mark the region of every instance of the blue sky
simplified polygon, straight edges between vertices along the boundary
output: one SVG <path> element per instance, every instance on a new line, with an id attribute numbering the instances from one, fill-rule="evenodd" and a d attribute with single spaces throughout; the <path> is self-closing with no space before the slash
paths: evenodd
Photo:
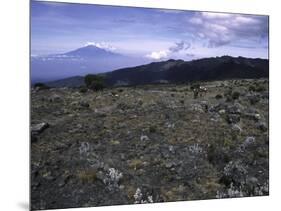
<path id="1" fill-rule="evenodd" d="M 226 55 L 250 57 L 255 58 L 268 58 L 268 16 L 263 16 L 221 13 L 183 11 L 175 10 L 153 9 L 125 7 L 119 7 L 95 5 L 83 4 L 73 4 L 49 2 L 40 2 L 32 1 L 31 6 L 31 55 L 41 55 L 57 53 L 63 53 L 90 44 L 112 51 L 133 56 L 144 57 L 154 60 L 179 59 L 177 58 L 188 60 L 200 58 Z"/>

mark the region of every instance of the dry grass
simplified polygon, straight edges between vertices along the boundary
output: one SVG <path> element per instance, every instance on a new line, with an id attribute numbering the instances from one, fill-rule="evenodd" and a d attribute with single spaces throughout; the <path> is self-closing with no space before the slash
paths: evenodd
<path id="1" fill-rule="evenodd" d="M 96 181 L 97 177 L 96 173 L 98 173 L 94 170 L 82 170 L 78 172 L 77 175 L 77 176 L 82 183 L 92 183 Z"/>
<path id="2" fill-rule="evenodd" d="M 134 169 L 135 170 L 140 169 L 143 165 L 143 161 L 139 159 L 133 159 L 129 161 L 128 160 L 128 165 L 130 169 Z"/>

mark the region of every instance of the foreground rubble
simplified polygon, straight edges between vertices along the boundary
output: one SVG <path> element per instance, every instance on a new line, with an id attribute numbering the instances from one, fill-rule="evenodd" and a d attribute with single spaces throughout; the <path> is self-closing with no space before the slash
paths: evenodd
<path id="1" fill-rule="evenodd" d="M 108 89 L 98 93 L 91 91 L 82 94 L 79 89 L 61 88 L 45 90 L 32 90 L 31 97 L 31 197 L 32 209 L 45 209 L 110 205 L 159 202 L 269 195 L 269 175 L 268 103 L 268 79 L 259 80 L 239 80 L 207 82 L 202 84 L 209 90 L 205 96 L 194 99 L 189 85 L 151 85 L 136 87 L 123 87 Z"/>

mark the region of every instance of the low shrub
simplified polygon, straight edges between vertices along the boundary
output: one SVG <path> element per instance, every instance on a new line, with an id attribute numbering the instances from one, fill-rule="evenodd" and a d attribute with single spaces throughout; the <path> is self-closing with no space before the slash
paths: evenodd
<path id="1" fill-rule="evenodd" d="M 249 86 L 248 90 L 254 92 L 261 92 L 266 91 L 266 87 L 264 85 L 260 84 L 257 84 Z"/>
<path id="2" fill-rule="evenodd" d="M 88 88 L 84 87 L 80 87 L 79 92 L 82 93 L 86 93 L 88 90 Z"/>
<path id="3" fill-rule="evenodd" d="M 240 95 L 240 93 L 236 91 L 232 93 L 232 99 L 234 100 L 239 99 Z"/>
<path id="4" fill-rule="evenodd" d="M 102 76 L 98 75 L 89 74 L 85 76 L 84 80 L 87 88 L 88 88 L 95 91 L 99 91 L 104 89 L 105 87 L 104 78 Z"/>
<path id="5" fill-rule="evenodd" d="M 43 83 L 35 83 L 34 85 L 34 89 L 35 88 L 39 90 L 43 90 L 51 88 L 50 87 Z"/>
<path id="6" fill-rule="evenodd" d="M 150 126 L 149 129 L 150 134 L 151 133 L 155 133 L 156 131 L 156 126 Z"/>
<path id="7" fill-rule="evenodd" d="M 220 99 L 224 97 L 220 94 L 218 94 L 214 97 L 217 99 Z"/>

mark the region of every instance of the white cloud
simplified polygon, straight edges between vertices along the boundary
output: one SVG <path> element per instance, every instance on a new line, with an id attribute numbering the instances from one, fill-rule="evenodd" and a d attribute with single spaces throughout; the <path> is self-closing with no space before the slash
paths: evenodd
<path id="1" fill-rule="evenodd" d="M 199 18 L 195 17 L 194 17 L 190 19 L 189 22 L 194 24 L 198 24 L 199 25 L 203 23 L 203 20 Z"/>
<path id="2" fill-rule="evenodd" d="M 115 51 L 116 49 L 116 48 L 108 43 L 104 42 L 88 42 L 84 45 L 87 46 L 93 46 L 109 51 Z"/>
<path id="3" fill-rule="evenodd" d="M 188 52 L 186 52 L 191 46 L 191 44 L 187 42 L 182 40 L 183 41 L 177 42 L 176 42 L 171 46 L 167 49 L 166 50 L 154 51 L 149 54 L 148 53 L 145 57 L 156 60 L 167 59 L 168 57 L 180 55 L 178 54 L 183 53 L 187 55 L 188 55 Z"/>
<path id="4" fill-rule="evenodd" d="M 217 47 L 237 42 L 258 42 L 262 38 L 268 39 L 268 27 L 267 18 L 260 16 L 251 15 L 235 14 L 216 13 L 210 12 L 198 12 L 188 20 L 191 25 L 198 36 L 200 38 L 206 41 L 209 47 Z"/>
<path id="5" fill-rule="evenodd" d="M 155 52 L 157 51 L 153 52 L 150 52 L 152 53 L 146 55 L 145 57 L 156 60 L 165 59 L 167 58 L 170 53 L 170 51 L 168 50 L 163 50 L 159 51 Z"/>

